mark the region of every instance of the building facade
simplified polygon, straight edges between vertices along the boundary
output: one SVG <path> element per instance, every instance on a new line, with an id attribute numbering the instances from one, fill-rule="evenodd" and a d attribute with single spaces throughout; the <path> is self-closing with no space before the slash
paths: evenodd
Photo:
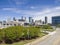
<path id="1" fill-rule="evenodd" d="M 52 17 L 52 25 L 56 25 L 60 24 L 60 16 L 56 16 Z"/>
<path id="2" fill-rule="evenodd" d="M 46 25 L 42 22 L 44 21 L 38 20 L 36 20 L 35 23 L 35 25 Z"/>
<path id="3" fill-rule="evenodd" d="M 12 26 L 24 26 L 24 23 L 26 23 L 26 20 L 18 19 L 15 20 L 15 18 L 12 22 L 11 20 L 9 21 L 1 21 L 0 24 L 0 28 L 6 28 Z"/>
<path id="4" fill-rule="evenodd" d="M 29 17 L 29 23 L 32 24 L 34 20 L 33 21 L 32 17 Z"/>
<path id="5" fill-rule="evenodd" d="M 45 24 L 47 24 L 47 17 L 45 17 Z"/>

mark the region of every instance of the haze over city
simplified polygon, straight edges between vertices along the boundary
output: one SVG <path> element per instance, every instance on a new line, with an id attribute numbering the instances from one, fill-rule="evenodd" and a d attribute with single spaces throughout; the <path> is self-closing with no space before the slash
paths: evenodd
<path id="1" fill-rule="evenodd" d="M 17 18 L 21 18 L 21 16 L 28 17 L 26 18 L 31 17 L 33 17 L 34 20 L 40 20 L 38 19 L 44 20 L 44 17 L 47 16 L 48 18 L 48 22 L 52 23 L 51 22 L 51 17 L 53 16 L 57 16 L 58 15 L 59 17 L 60 13 L 60 0 L 0 0 L 0 20 L 6 20 L 8 16 L 9 17 L 12 17 L 10 18 L 16 17 Z"/>

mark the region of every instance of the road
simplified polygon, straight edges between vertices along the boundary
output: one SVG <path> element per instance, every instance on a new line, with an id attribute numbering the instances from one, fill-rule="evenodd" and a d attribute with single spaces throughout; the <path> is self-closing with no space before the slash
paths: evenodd
<path id="1" fill-rule="evenodd" d="M 60 28 L 57 28 L 56 31 L 56 33 L 52 35 L 51 35 L 47 38 L 33 45 L 60 45 Z"/>

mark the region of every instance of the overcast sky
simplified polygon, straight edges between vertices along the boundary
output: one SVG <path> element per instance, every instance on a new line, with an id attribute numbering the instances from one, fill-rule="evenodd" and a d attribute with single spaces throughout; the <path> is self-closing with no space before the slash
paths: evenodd
<path id="1" fill-rule="evenodd" d="M 59 16 L 60 14 L 60 0 L 0 0 L 0 20 L 5 20 L 9 17 L 14 18 L 12 17 L 20 18 L 21 16 L 28 17 L 30 16 L 34 18 L 32 19 L 39 20 L 41 19 L 44 20 L 44 17 L 47 16 L 48 18 L 48 22 L 51 22 L 51 17 L 54 16 Z"/>

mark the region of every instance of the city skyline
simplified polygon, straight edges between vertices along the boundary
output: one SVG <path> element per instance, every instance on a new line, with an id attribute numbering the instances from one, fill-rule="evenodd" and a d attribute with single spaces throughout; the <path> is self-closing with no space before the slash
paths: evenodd
<path id="1" fill-rule="evenodd" d="M 48 18 L 48 22 L 51 22 L 51 17 L 54 16 L 60 16 L 60 0 L 0 0 L 0 20 L 6 20 L 8 16 L 9 17 L 14 18 L 12 17 L 20 18 L 21 16 L 28 17 L 33 17 L 33 19 L 37 20 L 42 19 L 40 20 L 44 20 L 44 17 L 47 16 Z"/>

